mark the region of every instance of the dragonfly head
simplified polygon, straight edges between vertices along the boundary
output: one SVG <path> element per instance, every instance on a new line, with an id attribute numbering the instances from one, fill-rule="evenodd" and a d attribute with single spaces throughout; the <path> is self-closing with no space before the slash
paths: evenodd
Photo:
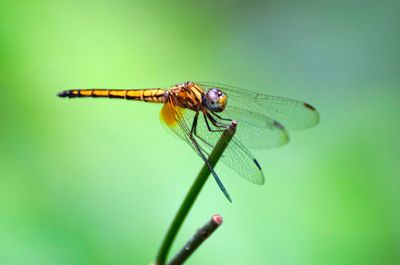
<path id="1" fill-rule="evenodd" d="M 203 103 L 207 109 L 208 109 L 215 112 L 222 112 L 225 108 L 227 101 L 227 96 L 220 90 L 216 88 L 211 88 L 205 93 L 204 97 L 204 101 Z"/>

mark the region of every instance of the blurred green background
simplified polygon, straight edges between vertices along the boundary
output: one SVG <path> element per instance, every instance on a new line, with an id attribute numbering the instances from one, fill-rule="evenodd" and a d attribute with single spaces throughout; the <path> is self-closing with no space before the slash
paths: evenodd
<path id="1" fill-rule="evenodd" d="M 315 105 L 321 114 L 321 123 L 313 129 L 291 133 L 291 143 L 282 148 L 253 152 L 264 168 L 267 179 L 265 186 L 252 185 L 221 165 L 217 169 L 234 202 L 228 203 L 213 180 L 209 180 L 179 234 L 171 253 L 175 252 L 214 212 L 224 216 L 224 224 L 190 259 L 188 264 L 399 264 L 400 258 L 400 139 L 400 88 L 400 1 L 219 1 L 16 1 L 2 3 L 0 13 L 0 122 L 0 264 L 147 264 L 152 261 L 178 207 L 203 163 L 185 143 L 165 131 L 159 121 L 160 105 L 105 99 L 64 100 L 54 96 L 60 90 L 82 87 L 129 88 L 163 87 L 189 80 L 216 81 L 270 94 L 303 100 Z"/>

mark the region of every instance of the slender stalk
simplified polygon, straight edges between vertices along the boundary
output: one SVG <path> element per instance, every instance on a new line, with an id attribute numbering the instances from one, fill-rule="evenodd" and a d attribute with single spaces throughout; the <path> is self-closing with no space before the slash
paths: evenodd
<path id="1" fill-rule="evenodd" d="M 210 174 L 210 170 L 206 164 L 204 164 L 192 186 L 188 192 L 177 213 L 163 241 L 158 253 L 156 260 L 156 265 L 164 265 L 166 261 L 168 253 L 175 238 L 177 233 L 178 232 L 188 213 L 195 201 L 199 193 L 204 185 Z M 213 150 L 210 155 L 208 159 L 209 164 L 214 168 L 220 157 L 235 133 L 236 129 L 237 123 L 236 121 L 232 121 L 232 123 L 227 127 Z"/>
<path id="2" fill-rule="evenodd" d="M 220 215 L 214 215 L 202 228 L 198 229 L 191 239 L 187 242 L 184 246 L 168 264 L 169 265 L 180 265 L 184 263 L 190 256 L 217 228 L 221 225 L 223 220 Z"/>

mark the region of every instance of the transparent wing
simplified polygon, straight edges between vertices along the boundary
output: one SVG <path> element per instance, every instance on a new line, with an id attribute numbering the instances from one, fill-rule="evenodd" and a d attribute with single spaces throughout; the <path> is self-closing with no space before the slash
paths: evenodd
<path id="1" fill-rule="evenodd" d="M 228 145 L 220 159 L 223 163 L 232 169 L 245 179 L 253 183 L 261 185 L 264 184 L 264 178 L 262 170 L 258 162 L 245 146 L 234 136 Z M 208 157 L 223 133 L 224 128 L 214 126 L 201 112 L 198 117 L 196 128 L 193 134 L 193 138 L 201 151 Z M 174 107 L 178 120 L 175 125 L 163 117 L 167 108 L 170 108 L 167 103 L 162 110 L 162 119 L 169 129 L 170 129 L 177 135 L 186 142 L 199 154 L 196 147 L 189 137 L 192 123 L 195 118 L 196 112 L 186 109 Z M 238 128 L 240 128 L 241 124 L 238 124 Z"/>
<path id="2" fill-rule="evenodd" d="M 189 111 L 189 110 L 182 108 L 178 106 L 174 102 L 174 98 L 170 97 L 163 107 L 161 113 L 160 117 L 163 124 L 175 134 L 180 138 L 189 144 L 194 150 L 203 160 L 206 164 L 217 183 L 219 187 L 227 199 L 232 202 L 231 198 L 229 194 L 211 165 L 208 160 L 209 153 L 205 152 L 202 148 L 191 135 L 191 130 L 194 118 L 190 120 L 185 118 L 185 113 Z M 191 112 L 195 113 L 194 111 Z"/>
<path id="3" fill-rule="evenodd" d="M 283 126 L 277 121 L 265 115 L 244 109 L 231 106 L 226 115 L 223 111 L 222 115 L 238 121 L 238 125 L 237 132 L 235 136 L 246 146 L 250 148 L 257 149 L 262 149 L 274 147 L 281 146 L 285 144 L 289 141 L 289 137 L 287 132 Z"/>
<path id="4" fill-rule="evenodd" d="M 238 139 L 235 134 L 220 159 L 226 165 L 235 171 L 240 176 L 253 183 L 261 185 L 264 184 L 264 178 L 262 170 L 258 162 L 250 152 Z M 209 153 L 214 147 L 223 132 L 223 128 L 215 126 L 203 115 L 198 119 L 195 137 L 205 151 Z M 237 128 L 237 133 L 239 133 L 242 124 L 238 123 Z M 189 111 L 184 114 L 189 117 L 192 115 Z"/>
<path id="5" fill-rule="evenodd" d="M 224 115 L 243 123 L 249 120 L 249 114 L 256 114 L 269 118 L 259 125 L 261 126 L 267 124 L 266 129 L 270 129 L 272 123 L 276 121 L 283 125 L 288 130 L 295 130 L 309 128 L 319 123 L 319 114 L 314 107 L 307 103 L 301 101 L 262 94 L 239 88 L 223 84 L 208 82 L 198 82 L 196 83 L 206 91 L 211 88 L 217 88 L 224 92 L 228 97 L 226 109 L 223 112 Z M 259 119 L 254 118 L 252 122 L 258 123 Z"/>

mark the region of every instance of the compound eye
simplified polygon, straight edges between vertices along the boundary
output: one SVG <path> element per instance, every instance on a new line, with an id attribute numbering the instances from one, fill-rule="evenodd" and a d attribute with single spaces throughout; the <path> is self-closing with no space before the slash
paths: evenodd
<path id="1" fill-rule="evenodd" d="M 226 96 L 218 89 L 212 88 L 214 89 L 210 89 L 206 94 L 206 106 L 211 110 L 217 112 L 221 112 L 225 108 L 226 100 Z"/>

